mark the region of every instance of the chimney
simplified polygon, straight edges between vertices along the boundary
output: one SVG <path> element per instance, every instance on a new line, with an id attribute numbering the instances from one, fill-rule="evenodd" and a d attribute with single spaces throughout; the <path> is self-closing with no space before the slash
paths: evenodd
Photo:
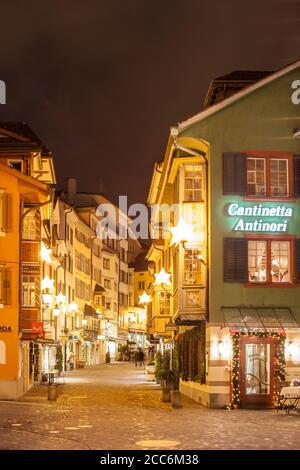
<path id="1" fill-rule="evenodd" d="M 77 191 L 77 178 L 73 177 L 68 177 L 66 181 L 66 191 L 68 195 L 76 195 Z"/>

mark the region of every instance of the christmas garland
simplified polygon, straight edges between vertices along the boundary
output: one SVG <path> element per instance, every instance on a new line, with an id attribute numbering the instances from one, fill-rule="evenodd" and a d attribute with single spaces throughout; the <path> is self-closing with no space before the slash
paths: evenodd
<path id="1" fill-rule="evenodd" d="M 253 336 L 263 338 L 271 337 L 280 339 L 275 350 L 275 356 L 277 363 L 277 376 L 280 382 L 285 380 L 285 332 L 252 332 L 248 333 L 244 332 L 231 332 L 232 340 L 232 349 L 233 353 L 232 358 L 232 400 L 230 406 L 232 408 L 240 406 L 240 390 L 239 386 L 240 354 L 240 336 Z M 274 385 L 273 394 L 273 402 L 275 405 L 277 398 L 277 390 L 276 385 Z"/>
<path id="2" fill-rule="evenodd" d="M 200 326 L 187 331 L 182 334 L 178 335 L 177 340 L 179 375 L 184 382 L 190 380 L 194 382 L 199 382 L 204 385 L 206 378 L 205 344 L 205 322 L 201 322 Z"/>

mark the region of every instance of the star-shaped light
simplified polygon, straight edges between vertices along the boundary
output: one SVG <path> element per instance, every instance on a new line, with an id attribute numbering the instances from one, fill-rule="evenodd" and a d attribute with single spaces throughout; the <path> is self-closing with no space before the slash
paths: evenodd
<path id="1" fill-rule="evenodd" d="M 144 291 L 142 295 L 139 296 L 139 304 L 146 304 L 150 302 L 151 302 L 151 296 L 149 295 Z"/>
<path id="2" fill-rule="evenodd" d="M 171 246 L 175 244 L 178 245 L 182 242 L 190 242 L 194 240 L 194 226 L 190 224 L 187 224 L 181 217 L 177 225 L 178 226 L 172 227 L 169 229 L 172 234 L 172 239 L 170 243 L 170 247 Z"/>
<path id="3" fill-rule="evenodd" d="M 42 279 L 41 284 L 41 289 L 42 291 L 46 290 L 51 291 L 54 289 L 54 280 L 49 278 L 47 275 L 46 275 L 44 279 Z"/>
<path id="4" fill-rule="evenodd" d="M 78 304 L 76 304 L 73 300 L 68 306 L 68 311 L 72 313 L 77 312 L 78 310 Z"/>
<path id="5" fill-rule="evenodd" d="M 171 285 L 170 277 L 171 275 L 172 274 L 168 273 L 162 268 L 160 272 L 154 274 L 155 278 L 154 285 L 160 285 L 162 284 Z"/>
<path id="6" fill-rule="evenodd" d="M 41 260 L 47 262 L 49 264 L 53 263 L 52 262 L 51 256 L 50 256 L 52 252 L 52 249 L 47 248 L 45 244 L 42 241 L 41 243 L 41 247 L 40 252 Z"/>
<path id="7" fill-rule="evenodd" d="M 56 303 L 59 304 L 63 304 L 65 302 L 66 298 L 67 297 L 63 295 L 62 292 L 58 292 L 60 293 L 56 296 Z"/>

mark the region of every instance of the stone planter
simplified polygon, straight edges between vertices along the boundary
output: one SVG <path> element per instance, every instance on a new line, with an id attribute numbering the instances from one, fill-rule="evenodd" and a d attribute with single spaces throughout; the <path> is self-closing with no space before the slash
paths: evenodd
<path id="1" fill-rule="evenodd" d="M 146 381 L 149 382 L 154 382 L 156 381 L 155 374 L 155 366 L 153 365 L 148 365 L 147 364 L 145 373 L 146 377 Z"/>

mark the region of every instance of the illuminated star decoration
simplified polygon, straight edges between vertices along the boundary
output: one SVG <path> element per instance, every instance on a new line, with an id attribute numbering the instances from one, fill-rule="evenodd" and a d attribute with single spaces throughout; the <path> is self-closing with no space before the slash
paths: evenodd
<path id="1" fill-rule="evenodd" d="M 139 304 L 146 304 L 150 302 L 151 300 L 151 296 L 149 295 L 144 291 L 142 295 L 139 296 Z"/>
<path id="2" fill-rule="evenodd" d="M 52 262 L 51 256 L 50 256 L 52 252 L 52 249 L 47 248 L 45 244 L 42 241 L 41 244 L 41 248 L 40 252 L 41 260 L 47 262 L 49 264 L 53 263 Z"/>
<path id="3" fill-rule="evenodd" d="M 47 275 L 46 275 L 44 279 L 42 279 L 41 284 L 41 289 L 42 291 L 47 290 L 52 291 L 54 288 L 54 280 L 49 278 Z"/>
<path id="4" fill-rule="evenodd" d="M 56 303 L 59 304 L 63 304 L 65 302 L 66 298 L 62 293 L 63 292 L 59 292 L 59 293 L 56 297 Z"/>
<path id="5" fill-rule="evenodd" d="M 171 285 L 170 277 L 171 275 L 172 274 L 168 273 L 162 268 L 160 272 L 155 274 L 154 273 L 155 278 L 154 285 L 160 285 L 162 284 Z"/>
<path id="6" fill-rule="evenodd" d="M 194 226 L 186 223 L 181 217 L 177 225 L 178 226 L 172 227 L 169 229 L 172 234 L 172 239 L 170 243 L 170 247 L 171 246 L 175 244 L 178 245 L 182 242 L 190 242 L 194 240 Z"/>

